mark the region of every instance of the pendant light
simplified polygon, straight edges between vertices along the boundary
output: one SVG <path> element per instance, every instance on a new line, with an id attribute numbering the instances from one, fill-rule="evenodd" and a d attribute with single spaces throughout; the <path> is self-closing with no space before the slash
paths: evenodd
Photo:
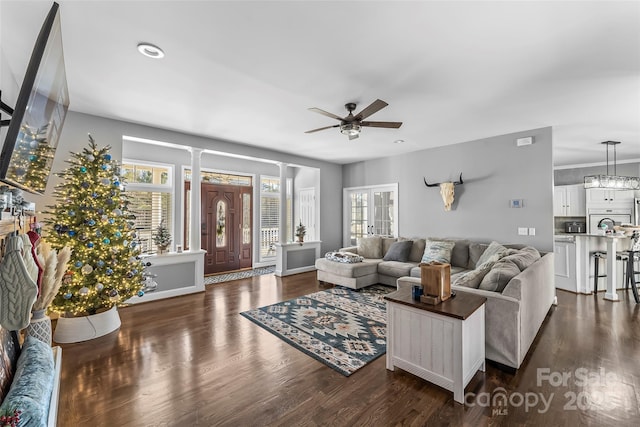
<path id="1" fill-rule="evenodd" d="M 585 189 L 594 188 L 598 188 L 614 190 L 636 190 L 640 189 L 640 177 L 634 177 L 616 176 L 616 145 L 621 143 L 618 141 L 605 141 L 601 143 L 607 145 L 606 166 L 607 166 L 606 175 L 590 175 L 584 177 L 584 185 Z M 612 145 L 614 154 L 613 161 L 613 175 L 609 175 L 609 149 Z"/>

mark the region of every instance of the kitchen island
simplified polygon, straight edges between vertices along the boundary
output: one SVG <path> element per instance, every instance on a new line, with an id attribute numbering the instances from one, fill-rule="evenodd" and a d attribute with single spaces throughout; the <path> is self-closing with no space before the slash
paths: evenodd
<path id="1" fill-rule="evenodd" d="M 617 289 L 625 287 L 621 279 L 623 272 L 623 263 L 616 261 L 616 252 L 630 249 L 631 237 L 624 235 L 606 235 L 582 233 L 568 234 L 558 234 L 554 235 L 555 270 L 556 287 L 576 293 L 589 294 L 594 293 L 594 264 L 595 260 L 592 256 L 593 251 L 607 252 L 606 269 L 606 291 L 603 299 L 613 301 L 619 301 Z"/>

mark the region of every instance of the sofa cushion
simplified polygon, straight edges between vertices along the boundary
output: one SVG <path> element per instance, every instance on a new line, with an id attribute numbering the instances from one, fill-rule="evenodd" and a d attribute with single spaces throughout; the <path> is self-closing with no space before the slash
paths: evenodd
<path id="1" fill-rule="evenodd" d="M 355 263 L 344 263 L 332 261 L 324 258 L 320 258 L 316 260 L 315 265 L 316 269 L 344 277 L 355 278 L 377 273 L 377 265 L 381 260 L 369 260 L 365 259 L 363 262 Z"/>
<path id="2" fill-rule="evenodd" d="M 417 264 L 408 262 L 388 261 L 383 261 L 378 264 L 378 268 L 377 270 L 379 274 L 384 275 L 395 277 L 409 276 L 412 268 L 414 268 Z"/>
<path id="3" fill-rule="evenodd" d="M 453 285 L 468 287 L 477 289 L 485 276 L 486 276 L 492 267 L 495 262 L 493 261 L 488 261 L 481 265 L 480 265 L 475 269 L 459 275 L 455 279 Z"/>
<path id="4" fill-rule="evenodd" d="M 472 270 L 476 268 L 477 262 L 489 245 L 475 242 L 471 242 L 469 246 L 469 259 L 467 267 L 468 269 Z"/>
<path id="5" fill-rule="evenodd" d="M 426 239 L 422 238 L 416 238 L 409 239 L 413 241 L 413 244 L 409 256 L 409 261 L 414 262 L 421 262 L 422 257 L 424 253 L 425 247 Z"/>
<path id="6" fill-rule="evenodd" d="M 382 246 L 382 237 L 378 236 L 369 236 L 358 239 L 358 244 L 357 253 L 365 258 L 370 258 L 375 259 L 383 257 Z"/>
<path id="7" fill-rule="evenodd" d="M 466 269 L 468 264 L 469 258 L 469 249 L 470 241 L 466 239 L 447 239 L 454 241 L 455 244 L 452 250 L 451 261 L 452 266 L 462 267 Z"/>
<path id="8" fill-rule="evenodd" d="M 444 263 L 451 263 L 451 253 L 454 246 L 455 242 L 451 241 L 437 240 L 426 240 L 425 245 L 425 249 L 421 261 L 423 263 L 428 263 L 434 261 Z"/>
<path id="9" fill-rule="evenodd" d="M 381 257 L 385 256 L 394 243 L 395 243 L 400 239 L 387 237 L 382 237 L 382 255 Z"/>
<path id="10" fill-rule="evenodd" d="M 523 271 L 531 265 L 541 257 L 539 251 L 535 248 L 529 246 L 523 248 L 519 250 L 515 249 L 509 249 L 506 256 L 503 258 L 511 261 L 518 267 L 520 271 Z"/>
<path id="11" fill-rule="evenodd" d="M 476 268 L 478 268 L 484 264 L 491 261 L 495 262 L 504 256 L 508 249 L 506 248 L 498 242 L 492 241 L 476 262 Z"/>
<path id="12" fill-rule="evenodd" d="M 404 262 L 408 261 L 410 252 L 413 244 L 412 240 L 405 240 L 401 241 L 394 242 L 385 254 L 384 261 L 395 261 Z"/>
<path id="13" fill-rule="evenodd" d="M 520 273 L 520 270 L 514 262 L 504 257 L 495 263 L 488 273 L 484 277 L 478 287 L 480 289 L 497 292 L 502 292 L 511 279 Z"/>

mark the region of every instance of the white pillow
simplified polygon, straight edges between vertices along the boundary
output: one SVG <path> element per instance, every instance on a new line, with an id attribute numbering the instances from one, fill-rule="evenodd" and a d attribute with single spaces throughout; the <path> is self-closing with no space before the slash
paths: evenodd
<path id="1" fill-rule="evenodd" d="M 421 261 L 423 263 L 429 263 L 434 261 L 444 263 L 450 263 L 452 250 L 456 242 L 450 241 L 446 241 L 426 240 L 425 245 L 425 249 Z"/>

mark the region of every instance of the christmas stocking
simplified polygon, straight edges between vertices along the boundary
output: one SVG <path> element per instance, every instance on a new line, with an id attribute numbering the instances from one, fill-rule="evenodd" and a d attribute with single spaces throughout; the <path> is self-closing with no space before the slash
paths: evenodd
<path id="1" fill-rule="evenodd" d="M 30 231 L 26 233 L 32 246 L 30 252 L 31 255 L 38 270 L 36 283 L 38 288 L 38 295 L 40 295 L 42 286 L 43 271 L 44 271 L 42 264 L 36 253 L 36 248 L 40 241 L 40 235 L 33 231 Z M 27 261 L 24 262 L 27 263 Z"/>
<path id="2" fill-rule="evenodd" d="M 34 280 L 30 276 L 25 265 L 21 252 L 23 244 L 21 237 L 13 236 L 8 239 L 6 252 L 4 257 L 0 263 L 0 325 L 9 331 L 20 330 L 24 328 L 29 324 L 31 309 L 37 297 L 37 286 Z"/>
<path id="3" fill-rule="evenodd" d="M 33 247 L 30 239 L 28 235 L 22 234 L 17 237 L 22 240 L 21 251 L 22 258 L 27 272 L 33 281 L 37 284 L 38 272 L 38 266 L 35 261 L 32 252 Z"/>

